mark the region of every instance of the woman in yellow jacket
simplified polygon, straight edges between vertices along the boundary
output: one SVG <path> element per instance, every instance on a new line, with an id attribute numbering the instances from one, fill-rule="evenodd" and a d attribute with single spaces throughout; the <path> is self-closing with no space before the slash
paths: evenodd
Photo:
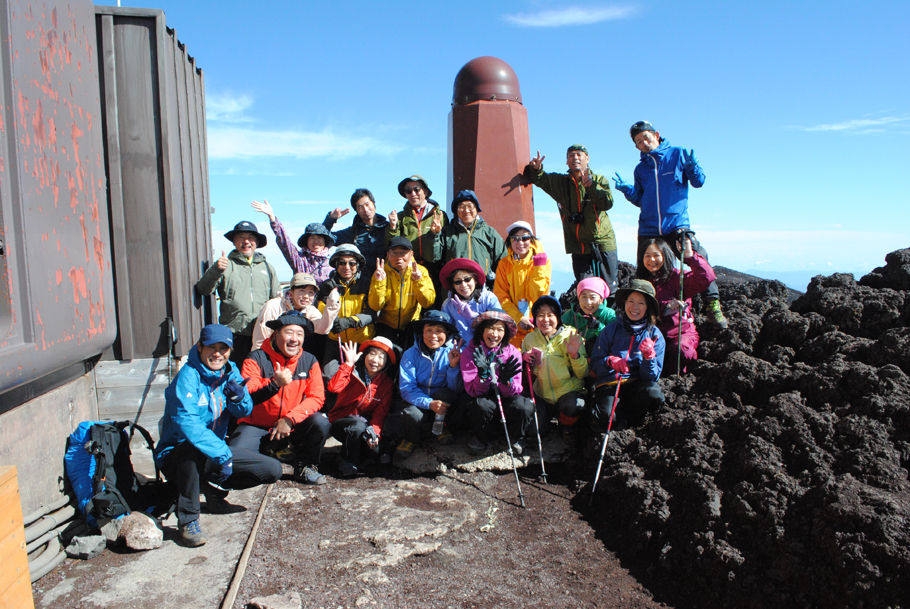
<path id="1" fill-rule="evenodd" d="M 410 322 L 419 318 L 421 309 L 431 307 L 435 298 L 435 292 L 432 281 L 426 268 L 416 262 L 413 257 L 413 247 L 410 241 L 401 236 L 390 239 L 386 262 L 377 261 L 377 267 L 371 280 L 368 299 L 368 306 L 378 314 L 375 325 L 377 335 L 384 336 L 402 348 L 409 347 L 409 341 L 405 331 Z"/>
<path id="2" fill-rule="evenodd" d="M 508 255 L 498 262 L 493 291 L 504 309 L 518 325 L 518 332 L 510 343 L 520 348 L 524 338 L 534 327 L 530 305 L 541 296 L 549 294 L 551 277 L 551 263 L 528 223 L 522 220 L 511 224 L 507 229 L 507 237 Z"/>

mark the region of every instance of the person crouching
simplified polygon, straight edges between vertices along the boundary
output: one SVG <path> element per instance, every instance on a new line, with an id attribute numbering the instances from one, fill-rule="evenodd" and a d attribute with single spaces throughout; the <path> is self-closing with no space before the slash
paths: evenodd
<path id="1" fill-rule="evenodd" d="M 349 342 L 341 346 L 342 364 L 334 360 L 327 365 L 325 373 L 330 379 L 327 386 L 328 391 L 338 396 L 328 415 L 332 436 L 341 442 L 341 458 L 337 468 L 341 477 L 352 477 L 356 475 L 364 453 L 378 459 L 383 426 L 390 406 L 394 385 L 390 369 L 396 362 L 394 347 L 386 337 L 376 337 L 361 344 L 358 351 L 357 343 Z"/>
<path id="2" fill-rule="evenodd" d="M 297 481 L 309 484 L 325 484 L 326 478 L 318 470 L 321 453 L 330 431 L 330 424 L 325 414 L 320 411 L 325 399 L 322 373 L 316 358 L 302 349 L 306 331 L 312 327 L 304 316 L 292 313 L 286 313 L 267 323 L 274 332 L 259 350 L 253 351 L 243 363 L 243 376 L 249 380 L 247 386 L 254 403 L 252 414 L 242 420 L 228 442 L 233 450 L 256 456 L 265 466 L 280 469 L 279 461 L 265 453 L 274 453 L 290 443 L 295 455 L 294 477 Z"/>

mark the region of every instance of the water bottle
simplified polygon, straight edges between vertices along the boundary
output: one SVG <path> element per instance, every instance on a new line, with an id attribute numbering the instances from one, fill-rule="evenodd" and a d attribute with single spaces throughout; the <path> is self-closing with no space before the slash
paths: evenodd
<path id="1" fill-rule="evenodd" d="M 436 413 L 431 432 L 434 436 L 438 436 L 442 434 L 444 427 L 445 414 L 440 413 Z"/>

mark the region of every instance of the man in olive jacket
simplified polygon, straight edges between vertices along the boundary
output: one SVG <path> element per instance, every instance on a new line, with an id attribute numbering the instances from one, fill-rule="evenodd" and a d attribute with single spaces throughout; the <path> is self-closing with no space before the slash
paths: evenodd
<path id="1" fill-rule="evenodd" d="M 279 294 L 280 283 L 274 268 L 267 262 L 264 255 L 255 250 L 266 245 L 267 239 L 252 222 L 242 221 L 224 236 L 234 244 L 234 249 L 226 256 L 222 251 L 222 256 L 208 268 L 195 286 L 200 294 L 207 295 L 217 290 L 220 301 L 219 322 L 232 330 L 234 338 L 230 360 L 240 365 L 249 353 L 252 345 L 252 332 L 260 311 L 265 302 Z"/>
<path id="2" fill-rule="evenodd" d="M 610 287 L 613 294 L 617 288 L 618 264 L 616 239 L 607 211 L 613 207 L 613 201 L 608 181 L 604 176 L 593 173 L 588 166 L 589 159 L 586 147 L 574 144 L 567 149 L 568 174 L 543 172 L 543 156 L 538 152 L 525 168 L 524 175 L 529 181 L 543 190 L 556 201 L 563 227 L 566 253 L 571 254 L 573 269 L 576 279 L 592 276 L 601 276 Z"/>

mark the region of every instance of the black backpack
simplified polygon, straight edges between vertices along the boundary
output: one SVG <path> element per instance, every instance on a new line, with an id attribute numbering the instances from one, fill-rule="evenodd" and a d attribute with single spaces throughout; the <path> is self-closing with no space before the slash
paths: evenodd
<path id="1" fill-rule="evenodd" d="M 141 511 L 156 516 L 168 513 L 173 505 L 174 492 L 164 481 L 155 463 L 155 480 L 141 481 L 136 475 L 131 462 L 129 421 L 88 421 L 79 424 L 74 432 L 70 435 L 64 460 L 67 477 L 77 498 L 77 505 L 90 524 L 95 525 L 98 520 L 109 520 L 121 517 L 132 511 Z M 139 430 L 149 450 L 153 452 L 153 441 L 148 431 L 137 424 L 130 429 Z"/>

